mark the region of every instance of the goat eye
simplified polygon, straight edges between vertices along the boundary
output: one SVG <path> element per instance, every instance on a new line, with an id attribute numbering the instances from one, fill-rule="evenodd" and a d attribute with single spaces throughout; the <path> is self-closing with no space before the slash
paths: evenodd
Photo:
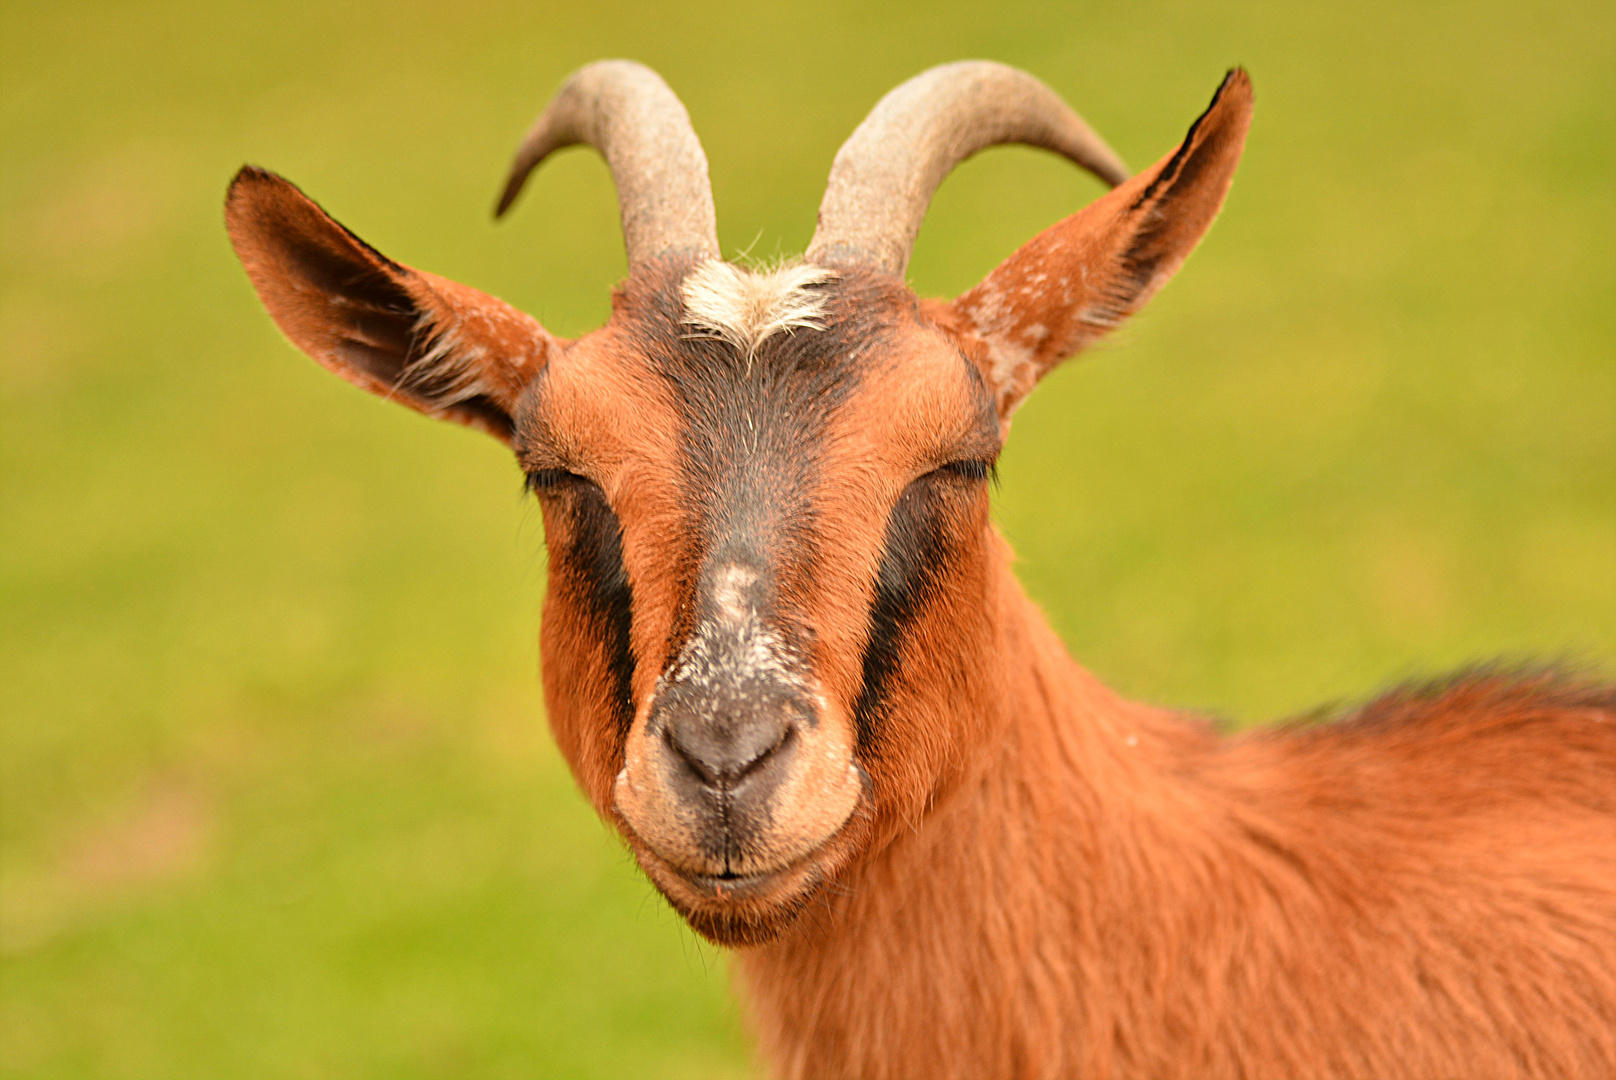
<path id="1" fill-rule="evenodd" d="M 938 474 L 976 483 L 991 478 L 996 479 L 996 462 L 980 459 L 964 459 L 947 463 L 934 471 Z"/>
<path id="2" fill-rule="evenodd" d="M 542 494 L 552 492 L 566 484 L 575 483 L 591 483 L 586 478 L 563 469 L 540 469 L 527 473 L 525 483 L 526 489 L 536 494 Z"/>

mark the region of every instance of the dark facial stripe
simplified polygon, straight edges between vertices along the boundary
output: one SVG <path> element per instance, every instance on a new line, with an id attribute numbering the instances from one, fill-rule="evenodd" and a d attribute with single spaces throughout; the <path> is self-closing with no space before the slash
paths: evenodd
<path id="1" fill-rule="evenodd" d="M 889 515 L 870 619 L 870 631 L 863 658 L 863 681 L 854 716 L 860 753 L 878 756 L 889 691 L 899 667 L 907 633 L 927 607 L 953 558 L 962 501 L 980 480 L 948 467 L 924 475 L 909 485 Z"/>
<path id="2" fill-rule="evenodd" d="M 562 529 L 547 528 L 551 587 L 581 609 L 604 645 L 613 684 L 611 707 L 621 733 L 625 738 L 633 720 L 631 689 L 634 665 L 630 642 L 632 593 L 622 559 L 622 527 L 601 490 L 590 481 L 567 473 L 536 475 L 535 487 L 543 493 L 548 513 L 564 517 L 566 524 Z"/>

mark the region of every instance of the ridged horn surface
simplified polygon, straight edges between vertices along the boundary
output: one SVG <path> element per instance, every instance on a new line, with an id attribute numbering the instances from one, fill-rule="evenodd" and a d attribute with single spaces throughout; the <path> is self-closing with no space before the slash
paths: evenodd
<path id="1" fill-rule="evenodd" d="M 554 151 L 580 143 L 594 147 L 607 160 L 617 190 L 629 267 L 672 251 L 685 251 L 716 258 L 720 254 L 706 157 L 680 100 L 654 71 L 634 61 L 612 60 L 588 64 L 569 77 L 525 137 L 515 157 L 494 216 L 502 216 L 514 202 L 530 172 Z"/>
<path id="2" fill-rule="evenodd" d="M 991 146 L 1012 143 L 1035 146 L 1061 154 L 1114 187 L 1128 178 L 1128 168 L 1097 134 L 1048 87 L 1027 73 L 991 61 L 962 61 L 929 69 L 888 93 L 841 148 L 834 161 L 807 256 L 810 263 L 872 265 L 900 276 L 905 272 L 916 235 L 933 194 L 951 170 L 974 153 Z"/>

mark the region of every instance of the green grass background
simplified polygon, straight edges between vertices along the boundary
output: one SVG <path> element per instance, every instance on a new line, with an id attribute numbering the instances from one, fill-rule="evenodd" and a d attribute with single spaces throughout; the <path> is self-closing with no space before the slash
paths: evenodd
<path id="1" fill-rule="evenodd" d="M 1495 656 L 1572 656 L 1610 669 L 1616 649 L 1616 10 L 1605 0 L 1470 0 L 1464 3 L 848 3 L 106 3 L 4 3 L 0 46 L 0 715 L 0 1075 L 35 1078 L 729 1077 L 752 1070 L 720 955 L 680 926 L 576 794 L 544 731 L 534 643 L 544 576 L 540 522 L 505 451 L 489 439 L 367 397 L 321 372 L 278 337 L 228 250 L 219 212 L 226 181 L 244 160 L 281 170 L 382 251 L 505 297 L 568 336 L 598 325 L 624 261 L 607 170 L 586 151 L 547 164 L 508 223 L 494 227 L 488 210 L 518 137 L 568 70 L 606 55 L 650 62 L 684 98 L 709 153 L 725 251 L 801 251 L 833 151 L 882 92 L 930 64 L 977 55 L 1024 65 L 1073 101 L 1137 169 L 1173 147 L 1230 65 L 1247 64 L 1258 88 L 1257 120 L 1227 210 L 1181 276 L 1118 340 L 1052 376 L 1018 416 L 996 505 L 1029 586 L 1081 660 L 1126 693 L 1252 722 L 1356 697 L 1395 678 Z M 1099 193 L 1097 183 L 1047 155 L 1001 149 L 965 164 L 937 196 L 912 267 L 922 293 L 962 291 L 1024 239 Z"/>

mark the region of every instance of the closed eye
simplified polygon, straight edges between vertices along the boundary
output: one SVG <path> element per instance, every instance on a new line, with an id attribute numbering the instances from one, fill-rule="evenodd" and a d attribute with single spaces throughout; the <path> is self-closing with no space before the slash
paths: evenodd
<path id="1" fill-rule="evenodd" d="M 570 484 L 592 484 L 593 482 L 582 476 L 563 469 L 539 469 L 526 473 L 525 488 L 536 495 L 548 493 Z"/>
<path id="2" fill-rule="evenodd" d="M 977 482 L 990 479 L 997 485 L 998 479 L 996 461 L 981 459 L 963 459 L 947 463 L 935 470 L 935 473 L 968 481 Z"/>

